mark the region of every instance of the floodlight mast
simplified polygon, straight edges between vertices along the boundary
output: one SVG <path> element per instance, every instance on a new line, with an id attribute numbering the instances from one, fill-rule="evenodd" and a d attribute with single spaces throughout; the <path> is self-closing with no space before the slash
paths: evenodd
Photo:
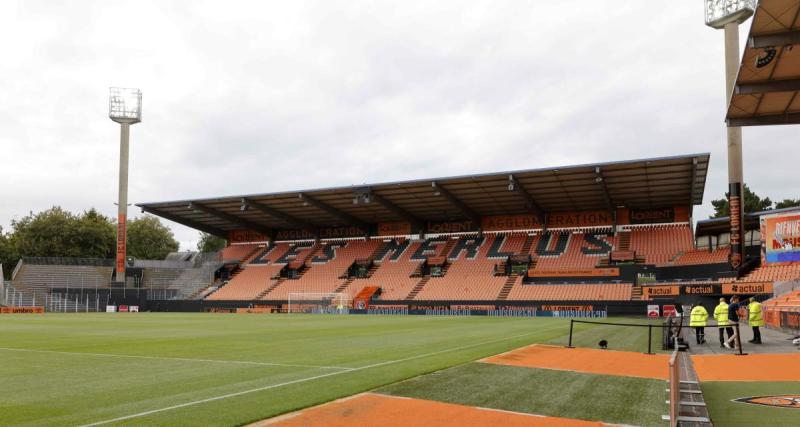
<path id="1" fill-rule="evenodd" d="M 130 125 L 141 122 L 142 94 L 139 89 L 131 88 L 121 88 L 111 87 L 109 98 L 109 118 L 121 125 L 120 144 L 119 189 L 117 234 L 116 271 L 115 282 L 124 286 L 126 279 L 126 247 L 127 231 L 126 227 L 128 199 L 129 133 L 130 135 Z"/>
<path id="2" fill-rule="evenodd" d="M 739 62 L 739 25 L 752 16 L 756 6 L 756 0 L 705 0 L 705 22 L 707 26 L 717 29 L 724 29 L 725 48 L 726 92 L 726 108 L 732 94 L 738 72 Z M 727 127 L 728 179 L 729 183 L 728 196 L 730 215 L 730 256 L 729 261 L 732 268 L 738 270 L 743 263 L 744 251 L 743 210 L 744 206 L 743 177 L 742 134 L 741 127 Z"/>

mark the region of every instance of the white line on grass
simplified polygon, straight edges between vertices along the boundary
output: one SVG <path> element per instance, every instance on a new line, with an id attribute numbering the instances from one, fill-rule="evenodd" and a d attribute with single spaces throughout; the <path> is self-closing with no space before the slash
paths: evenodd
<path id="1" fill-rule="evenodd" d="M 538 330 L 528 333 L 466 345 L 408 357 L 406 358 L 381 362 L 341 371 L 333 372 L 270 385 L 203 399 L 138 413 L 83 425 L 80 427 L 90 427 L 118 422 L 153 414 L 229 398 L 299 383 L 316 380 L 341 374 L 354 372 L 408 361 L 433 356 L 444 353 L 510 340 L 527 336 L 542 332 Z"/>
<path id="2" fill-rule="evenodd" d="M 213 363 L 236 364 L 262 366 L 287 367 L 309 368 L 320 369 L 351 370 L 355 368 L 333 366 L 306 365 L 302 364 L 290 364 L 266 362 L 227 360 L 205 359 L 175 357 L 157 356 L 133 355 L 106 353 L 74 352 L 51 350 L 12 348 L 0 347 L 0 351 L 10 351 L 40 353 L 51 354 L 65 354 L 69 355 L 126 358 L 164 360 L 183 361 Z"/>

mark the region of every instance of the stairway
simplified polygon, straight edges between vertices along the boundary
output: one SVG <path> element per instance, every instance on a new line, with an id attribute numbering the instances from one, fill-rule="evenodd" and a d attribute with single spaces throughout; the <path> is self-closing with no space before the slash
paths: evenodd
<path id="1" fill-rule="evenodd" d="M 380 245 L 370 254 L 370 259 L 374 260 L 373 261 L 373 262 L 378 261 L 377 257 L 390 243 L 390 241 L 385 241 Z M 384 255 L 388 257 L 388 253 Z"/>
<path id="2" fill-rule="evenodd" d="M 521 255 L 529 254 L 531 250 L 533 242 L 534 242 L 535 236 L 531 235 L 527 235 L 520 252 Z"/>
<path id="3" fill-rule="evenodd" d="M 276 288 L 282 283 L 288 279 L 284 277 L 280 277 L 282 278 L 279 278 L 271 285 L 266 289 L 258 294 L 254 299 L 258 300 L 262 299 L 268 294 Z"/>
<path id="4" fill-rule="evenodd" d="M 303 259 L 303 264 L 308 267 L 310 267 L 309 265 L 314 256 L 316 256 L 318 251 L 322 246 L 321 242 L 317 241 L 311 248 L 304 258 Z M 301 272 L 305 270 L 304 268 Z"/>
<path id="5" fill-rule="evenodd" d="M 632 289 L 631 298 L 632 301 L 638 301 L 642 300 L 643 292 L 642 287 L 639 285 L 633 285 Z"/>
<path id="6" fill-rule="evenodd" d="M 493 273 L 494 276 L 507 276 L 506 271 L 507 265 L 507 261 L 504 260 L 497 264 L 496 265 L 496 269 Z"/>
<path id="7" fill-rule="evenodd" d="M 356 278 L 354 277 L 350 277 L 346 279 L 346 281 L 339 285 L 334 291 L 336 293 L 344 292 Z"/>
<path id="8" fill-rule="evenodd" d="M 263 247 L 256 246 L 256 247 L 245 256 L 244 256 L 240 262 L 240 265 L 245 265 L 251 262 L 257 257 L 262 254 L 265 250 L 265 248 Z"/>
<path id="9" fill-rule="evenodd" d="M 420 291 L 424 288 L 425 284 L 429 281 L 430 277 L 431 276 L 424 276 L 415 286 L 408 295 L 405 299 L 405 300 L 410 301 L 408 300 L 413 300 Z"/>
<path id="10" fill-rule="evenodd" d="M 631 235 L 631 231 L 627 230 L 618 232 L 619 238 L 619 246 L 618 250 L 623 251 L 630 251 Z"/>
<path id="11" fill-rule="evenodd" d="M 425 262 L 423 261 L 424 262 L 420 262 L 413 272 L 408 276 L 410 277 L 422 277 L 422 273 Z"/>
<path id="12" fill-rule="evenodd" d="M 499 300 L 505 301 L 517 280 L 519 276 L 515 273 L 513 273 L 508 276 L 506 281 L 497 298 Z"/>
<path id="13" fill-rule="evenodd" d="M 447 241 L 437 256 L 444 257 L 448 257 L 450 253 L 450 252 L 457 242 L 458 239 L 447 238 L 449 239 Z"/>
<path id="14" fill-rule="evenodd" d="M 209 290 L 215 284 L 209 284 L 209 285 L 201 287 L 196 291 L 188 296 L 186 300 L 192 300 L 201 299 L 205 292 Z"/>
<path id="15" fill-rule="evenodd" d="M 367 273 L 366 278 L 371 278 L 374 273 L 380 266 L 380 264 L 377 264 L 373 262 L 372 266 L 368 269 Z"/>

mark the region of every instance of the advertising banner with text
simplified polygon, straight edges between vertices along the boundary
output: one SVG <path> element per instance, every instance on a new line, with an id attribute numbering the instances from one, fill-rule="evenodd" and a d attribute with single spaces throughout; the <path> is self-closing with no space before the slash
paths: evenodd
<path id="1" fill-rule="evenodd" d="M 761 217 L 763 233 L 762 238 L 765 244 L 763 249 L 765 258 L 763 261 L 768 264 L 772 263 L 795 262 L 800 261 L 800 211 L 783 214 L 765 215 Z"/>

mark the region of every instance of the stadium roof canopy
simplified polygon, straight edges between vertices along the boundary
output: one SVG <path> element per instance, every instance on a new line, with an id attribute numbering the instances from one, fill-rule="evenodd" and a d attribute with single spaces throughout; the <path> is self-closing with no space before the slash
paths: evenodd
<path id="1" fill-rule="evenodd" d="M 696 205 L 702 203 L 710 156 L 704 153 L 679 156 L 493 173 L 318 189 L 136 204 L 144 211 L 196 229 L 224 237 L 229 231 L 244 229 L 270 235 L 274 231 L 291 229 L 314 230 L 320 227 L 357 226 L 366 231 L 379 222 L 404 221 L 420 226 L 426 222 L 439 221 L 472 220 L 479 224 L 482 216 L 499 215 L 534 214 L 541 223 L 548 212 L 600 210 L 611 212 L 618 207 L 649 208 L 677 205 Z"/>
<path id="2" fill-rule="evenodd" d="M 712 218 L 696 221 L 696 236 L 707 235 L 716 235 L 730 232 L 730 216 Z M 745 231 L 760 230 L 760 217 L 764 215 L 794 212 L 800 212 L 800 207 L 791 207 L 787 208 L 773 209 L 763 211 L 744 213 Z"/>
<path id="3" fill-rule="evenodd" d="M 727 112 L 726 119 L 728 126 L 743 126 L 789 124 L 800 124 L 800 0 L 761 0 L 756 10 Z"/>

